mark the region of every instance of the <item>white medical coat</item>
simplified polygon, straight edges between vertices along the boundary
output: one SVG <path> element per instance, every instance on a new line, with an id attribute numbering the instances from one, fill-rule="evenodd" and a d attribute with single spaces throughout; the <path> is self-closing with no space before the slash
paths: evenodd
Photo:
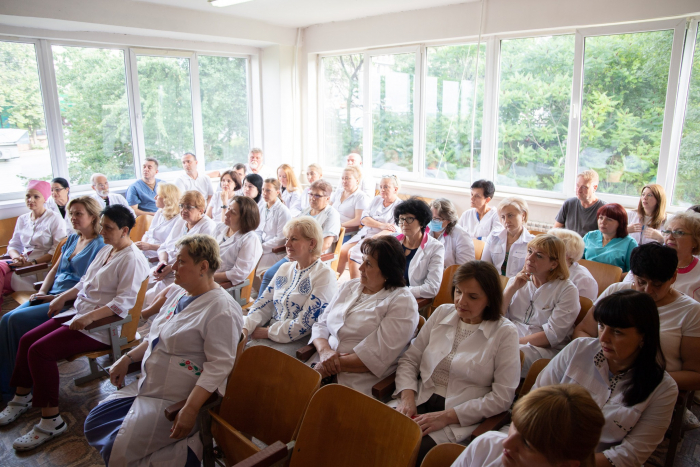
<path id="1" fill-rule="evenodd" d="M 268 210 L 266 201 L 262 200 L 258 204 L 260 215 L 260 223 L 255 232 L 259 237 L 261 241 L 263 249 L 263 254 L 258 267 L 262 271 L 272 266 L 285 256 L 285 253 L 273 253 L 272 249 L 279 247 L 284 245 L 285 239 L 283 231 L 284 226 L 291 218 L 291 214 L 288 208 L 282 202 L 276 201 Z"/>
<path id="2" fill-rule="evenodd" d="M 257 265 L 262 255 L 262 247 L 258 237 L 253 230 L 244 234 L 239 231 L 224 241 L 224 236 L 228 230 L 228 225 L 218 223 L 215 236 L 220 249 L 221 265 L 217 272 L 225 272 L 227 278 L 234 286 L 243 282 Z"/>
<path id="3" fill-rule="evenodd" d="M 141 240 L 147 243 L 157 245 L 163 245 L 174 226 L 181 217 L 177 214 L 168 220 L 164 216 L 160 208 L 155 214 L 152 220 L 149 228 L 144 234 Z M 148 258 L 152 258 L 157 257 L 157 250 L 146 250 L 142 253 Z"/>
<path id="4" fill-rule="evenodd" d="M 444 269 L 454 265 L 462 265 L 469 261 L 475 260 L 475 250 L 473 240 L 467 231 L 456 223 L 449 235 L 443 232 L 435 239 L 443 244 L 445 250 L 444 261 Z M 426 232 L 430 232 L 429 228 L 426 228 Z"/>
<path id="5" fill-rule="evenodd" d="M 495 233 L 491 234 L 486 241 L 481 260 L 491 262 L 496 268 L 500 274 L 502 265 L 505 259 L 507 240 L 507 230 L 503 229 Z M 512 277 L 521 271 L 525 263 L 527 252 L 527 244 L 535 237 L 524 227 L 521 236 L 511 245 L 506 268 L 506 277 Z"/>
<path id="6" fill-rule="evenodd" d="M 445 249 L 442 243 L 434 238 L 426 231 L 423 236 L 421 243 L 409 265 L 408 275 L 410 284 L 409 289 L 415 298 L 432 298 L 436 296 L 439 290 L 444 270 L 444 259 Z M 399 234 L 395 237 L 401 242 L 404 238 L 404 234 Z"/>

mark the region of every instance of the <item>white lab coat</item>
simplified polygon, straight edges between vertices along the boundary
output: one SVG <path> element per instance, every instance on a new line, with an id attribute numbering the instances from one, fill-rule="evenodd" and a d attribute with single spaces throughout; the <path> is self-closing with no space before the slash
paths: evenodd
<path id="1" fill-rule="evenodd" d="M 249 336 L 258 326 L 264 326 L 271 318 L 276 321 L 268 327 L 268 336 L 270 340 L 280 343 L 287 343 L 296 341 L 310 334 L 312 328 L 337 292 L 338 286 L 335 272 L 318 258 L 313 264 L 302 270 L 297 269 L 297 261 L 282 264 L 267 289 L 262 292 L 245 319 L 244 326 Z"/>
<path id="2" fill-rule="evenodd" d="M 276 179 L 277 175 L 275 170 L 270 168 L 270 167 L 263 164 L 257 172 L 253 171 L 248 163 L 246 163 L 246 175 L 256 173 L 262 177 L 264 182 L 265 179 L 272 178 Z"/>
<path id="3" fill-rule="evenodd" d="M 52 197 L 45 201 L 45 208 L 49 209 L 59 216 L 59 218 L 63 217 L 64 221 L 65 221 L 66 231 L 67 236 L 72 235 L 70 234 L 76 233 L 72 226 L 70 214 L 67 208 L 68 203 L 70 200 L 70 198 L 66 204 L 65 215 L 66 216 L 62 216 L 58 206 Z"/>
<path id="4" fill-rule="evenodd" d="M 416 300 L 406 287 L 399 287 L 392 290 L 383 289 L 372 295 L 362 295 L 363 286 L 359 279 L 354 279 L 340 285 L 338 292 L 312 329 L 311 342 L 319 338 L 327 339 L 331 349 L 342 353 L 355 353 L 370 371 L 365 373 L 355 373 L 343 372 L 336 375 L 339 383 L 371 396 L 371 387 L 395 371 L 399 358 L 407 348 L 415 332 L 419 318 Z M 312 364 L 320 361 L 317 352 L 307 363 Z"/>
<path id="5" fill-rule="evenodd" d="M 209 197 L 214 196 L 214 189 L 212 185 L 211 180 L 206 174 L 199 173 L 195 180 L 186 173 L 182 173 L 174 182 L 183 194 L 187 191 L 199 191 L 203 196 L 205 201 L 208 201 Z"/>
<path id="6" fill-rule="evenodd" d="M 361 220 L 367 217 L 371 218 L 378 222 L 394 224 L 394 209 L 403 201 L 397 197 L 394 202 L 388 206 L 384 206 L 382 197 L 378 195 L 371 202 L 368 208 L 362 213 Z M 362 259 L 361 246 L 364 239 L 369 238 L 381 232 L 383 229 L 371 228 L 367 226 L 363 226 L 347 243 L 357 243 L 349 250 L 349 258 L 357 263 L 361 263 Z"/>
<path id="7" fill-rule="evenodd" d="M 212 206 L 212 211 L 211 218 L 215 223 L 219 224 L 223 224 L 222 218 L 222 214 L 225 210 L 222 206 L 221 194 L 221 190 L 219 188 L 214 194 L 208 204 L 207 208 Z M 232 201 L 229 199 L 229 203 Z"/>
<path id="8" fill-rule="evenodd" d="M 444 259 L 445 249 L 442 243 L 434 238 L 426 231 L 423 236 L 421 243 L 409 265 L 408 275 L 410 284 L 408 288 L 414 297 L 419 298 L 432 298 L 436 296 L 440 287 L 444 270 Z M 403 241 L 404 235 L 399 233 L 396 237 L 399 241 Z"/>
<path id="9" fill-rule="evenodd" d="M 292 217 L 296 217 L 300 213 L 302 209 L 301 200 L 301 188 L 298 188 L 294 191 L 290 191 L 286 189 L 281 193 L 281 197 L 289 211 Z"/>
<path id="10" fill-rule="evenodd" d="M 508 435 L 497 431 L 490 431 L 474 439 L 454 462 L 451 467 L 502 467 L 503 443 Z"/>
<path id="11" fill-rule="evenodd" d="M 658 241 L 650 238 L 642 234 L 646 234 L 645 230 L 649 228 L 650 217 L 645 216 L 644 230 L 640 232 L 629 233 L 629 236 L 633 238 L 637 243 L 639 245 L 653 242 L 658 243 Z M 639 215 L 636 209 L 627 211 L 628 219 L 628 225 L 637 224 L 642 223 Z M 663 230 L 667 222 L 668 218 L 661 222 L 661 225 L 655 230 Z"/>
<path id="12" fill-rule="evenodd" d="M 485 241 L 491 234 L 503 230 L 503 226 L 500 222 L 498 216 L 497 209 L 492 208 L 487 212 L 486 212 L 480 221 L 477 217 L 477 212 L 476 208 L 470 208 L 462 214 L 458 222 L 458 224 L 464 228 L 468 232 L 472 238 L 476 238 Z"/>
<path id="13" fill-rule="evenodd" d="M 285 256 L 285 253 L 273 253 L 271 249 L 279 247 L 284 245 L 285 239 L 283 229 L 285 225 L 291 218 L 291 214 L 288 208 L 278 200 L 268 210 L 266 201 L 262 200 L 258 204 L 260 212 L 260 223 L 255 232 L 259 237 L 261 241 L 263 249 L 263 254 L 258 267 L 260 271 L 265 270 L 276 263 Z"/>
<path id="14" fill-rule="evenodd" d="M 220 249 L 221 265 L 217 272 L 225 272 L 227 278 L 234 286 L 243 282 L 256 267 L 262 255 L 262 247 L 259 239 L 255 232 L 251 231 L 244 234 L 239 231 L 227 239 L 223 238 L 227 232 L 229 227 L 224 224 L 218 224 L 216 229 L 215 236 Z"/>
<path id="15" fill-rule="evenodd" d="M 12 237 L 8 243 L 8 250 L 13 249 L 19 253 L 26 255 L 30 261 L 47 254 L 53 254 L 60 241 L 66 237 L 65 223 L 59 215 L 46 208 L 44 214 L 36 220 L 32 220 L 32 212 L 26 213 L 18 217 Z M 35 273 L 24 277 L 13 273 L 10 277 L 11 286 L 14 291 L 35 291 L 33 285 L 37 280 Z"/>
<path id="16" fill-rule="evenodd" d="M 503 229 L 495 233 L 491 234 L 488 238 L 482 254 L 481 260 L 491 262 L 500 274 L 502 265 L 505 259 L 507 240 L 507 230 Z M 506 268 L 506 277 L 513 277 L 523 269 L 527 253 L 527 244 L 535 237 L 524 227 L 521 236 L 511 245 Z"/>
<path id="17" fill-rule="evenodd" d="M 56 317 L 75 316 L 70 320 L 62 324 L 66 326 L 70 325 L 74 319 L 104 306 L 109 307 L 118 317 L 125 318 L 136 303 L 138 293 L 143 282 L 148 275 L 148 262 L 135 245 L 131 243 L 130 245 L 115 253 L 110 262 L 104 265 L 113 248 L 111 245 L 106 245 L 98 252 L 82 278 L 74 287 L 78 292 L 74 305 L 70 309 L 56 315 Z M 86 335 L 105 344 L 110 345 L 110 338 L 107 330 L 96 332 L 81 331 Z M 121 333 L 121 326 L 116 332 Z"/>
<path id="18" fill-rule="evenodd" d="M 444 269 L 454 265 L 462 265 L 469 261 L 475 260 L 475 250 L 473 240 L 467 231 L 456 223 L 449 235 L 444 232 L 435 239 L 443 244 L 445 252 L 444 259 Z M 429 228 L 426 228 L 426 232 L 430 232 Z"/>
<path id="19" fill-rule="evenodd" d="M 309 197 L 310 187 L 307 187 L 303 189 L 301 196 L 301 207 L 302 211 L 303 211 L 310 207 Z"/>
<path id="20" fill-rule="evenodd" d="M 163 416 L 164 408 L 188 397 L 196 385 L 210 392 L 218 391 L 223 395 L 228 376 L 232 370 L 238 341 L 241 333 L 242 313 L 240 306 L 222 289 L 218 287 L 197 298 L 178 314 L 171 314 L 185 290 L 174 285 L 168 293 L 168 298 L 153 322 L 148 338 L 150 344 L 159 339 L 155 347 L 149 346 L 144 356 L 140 378 L 122 390 L 114 392 L 106 400 L 130 397 L 136 397 L 114 441 L 109 467 L 142 466 L 184 467 L 187 456 L 187 447 L 191 448 L 201 460 L 202 446 L 196 425 L 187 438 L 178 440 L 169 438 L 172 423 Z"/>
<path id="21" fill-rule="evenodd" d="M 339 213 L 332 205 L 328 204 L 323 210 L 315 216 L 311 216 L 311 207 L 305 208 L 298 216 L 308 216 L 313 218 L 320 224 L 322 231 L 322 237 L 324 238 L 332 236 L 337 242 L 341 227 L 341 222 Z M 332 243 L 328 251 L 322 253 L 333 252 L 334 248 Z"/>
<path id="22" fill-rule="evenodd" d="M 174 226 L 181 217 L 177 214 L 168 220 L 164 216 L 160 208 L 155 214 L 151 222 L 151 224 L 147 232 L 145 232 L 141 240 L 149 244 L 160 245 L 165 242 L 167 238 Z M 148 258 L 152 258 L 157 257 L 157 250 L 146 250 L 142 253 Z"/>
<path id="23" fill-rule="evenodd" d="M 514 325 L 504 318 L 500 318 L 496 321 L 481 321 L 478 330 L 460 343 L 451 364 L 445 402 L 445 410 L 454 409 L 460 422 L 429 434 L 436 443 L 458 443 L 467 438 L 483 419 L 507 411 L 511 406 L 520 378 L 520 368 L 518 334 Z M 435 384 L 432 378 L 433 372 L 443 359 L 451 352 L 460 318 L 453 304 L 444 304 L 434 311 L 399 362 L 396 374 L 396 390 L 393 397 L 399 397 L 402 390 L 412 390 L 417 393 L 416 406 L 425 403 L 435 392 Z"/>
<path id="24" fill-rule="evenodd" d="M 615 467 L 634 467 L 643 465 L 662 440 L 670 423 L 678 393 L 677 384 L 666 371 L 662 380 L 646 400 L 631 407 L 624 405 L 623 392 L 632 374 L 628 372 L 611 392 L 609 385 L 609 367 L 597 338 L 578 338 L 572 342 L 544 368 L 538 377 L 532 389 L 555 384 L 576 384 L 585 388 L 603 412 L 605 423 L 596 452 L 602 452 Z"/>
<path id="25" fill-rule="evenodd" d="M 131 213 L 136 217 L 135 213 L 125 198 L 121 194 L 115 193 L 109 193 L 108 197 L 110 205 L 111 206 L 118 204 L 122 205 L 128 208 Z M 96 193 L 94 193 L 90 196 L 94 199 L 99 203 L 102 209 L 106 208 L 106 204 L 103 198 Z"/>
<path id="26" fill-rule="evenodd" d="M 575 262 L 568 268 L 570 276 L 568 280 L 571 280 L 577 288 L 580 296 L 588 298 L 592 301 L 596 301 L 598 294 L 598 285 L 594 278 L 588 269 L 576 262 Z"/>
<path id="27" fill-rule="evenodd" d="M 358 188 L 355 192 L 351 193 L 344 201 L 341 201 L 344 191 L 342 187 L 339 187 L 331 196 L 330 202 L 340 215 L 341 223 L 344 223 L 355 218 L 356 210 L 364 211 L 368 208 L 371 199 L 365 192 Z"/>

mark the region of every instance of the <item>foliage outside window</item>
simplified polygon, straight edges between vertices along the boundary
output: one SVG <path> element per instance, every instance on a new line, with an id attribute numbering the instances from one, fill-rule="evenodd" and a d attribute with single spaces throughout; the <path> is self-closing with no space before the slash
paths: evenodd
<path id="1" fill-rule="evenodd" d="M 88 184 L 91 176 L 95 172 L 103 173 L 111 180 L 133 179 L 135 175 L 129 111 L 126 87 L 124 54 L 122 50 L 76 47 L 52 46 L 65 145 L 71 183 Z"/>
<path id="2" fill-rule="evenodd" d="M 579 171 L 594 168 L 600 175 L 599 191 L 605 193 L 638 196 L 645 184 L 656 182 L 673 37 L 673 30 L 593 37 L 585 39 L 583 98 L 580 137 Z"/>
<path id="3" fill-rule="evenodd" d="M 472 181 L 481 178 L 480 171 L 485 59 L 486 46 L 482 44 L 479 50 L 478 64 L 479 68 L 477 75 L 477 44 L 427 47 L 427 75 L 425 85 L 426 145 L 425 176 L 431 178 L 458 180 L 471 185 Z M 475 84 L 476 83 L 476 106 L 474 108 Z M 474 146 L 472 155 L 472 129 Z"/>
<path id="4" fill-rule="evenodd" d="M 243 58 L 198 55 L 198 59 L 206 170 L 224 169 L 240 162 L 246 162 L 249 149 L 249 127 L 246 72 L 247 74 L 247 60 Z"/>
<path id="5" fill-rule="evenodd" d="M 495 182 L 501 185 L 562 192 L 567 146 L 575 48 L 574 35 L 562 35 L 501 41 L 500 83 L 499 100 L 497 175 Z"/>
<path id="6" fill-rule="evenodd" d="M 53 176 L 45 121 L 44 110 L 37 65 L 35 45 L 25 43 L 0 42 L 0 117 L 0 169 L 3 175 L 0 193 L 23 192 L 29 179 L 50 180 Z"/>

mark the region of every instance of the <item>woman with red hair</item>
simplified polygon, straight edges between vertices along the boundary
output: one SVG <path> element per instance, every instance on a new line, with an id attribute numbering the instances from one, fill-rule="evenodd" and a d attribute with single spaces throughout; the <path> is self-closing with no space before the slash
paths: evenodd
<path id="1" fill-rule="evenodd" d="M 626 211 L 620 204 L 610 203 L 599 208 L 597 215 L 598 230 L 588 232 L 583 238 L 585 245 L 584 259 L 619 266 L 625 272 L 630 270 L 630 256 L 633 249 L 639 245 L 628 233 L 628 217 Z"/>

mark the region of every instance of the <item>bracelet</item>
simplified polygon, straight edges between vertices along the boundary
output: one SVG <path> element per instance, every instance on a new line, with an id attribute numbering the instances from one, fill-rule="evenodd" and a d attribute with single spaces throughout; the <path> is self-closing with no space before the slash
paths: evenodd
<path id="1" fill-rule="evenodd" d="M 220 205 L 221 209 L 226 209 L 229 207 L 225 205 L 221 205 L 221 207 Z"/>
<path id="2" fill-rule="evenodd" d="M 130 359 L 131 363 L 135 363 L 135 362 L 131 356 L 130 357 L 129 353 L 125 353 L 127 354 L 123 354 Z"/>

